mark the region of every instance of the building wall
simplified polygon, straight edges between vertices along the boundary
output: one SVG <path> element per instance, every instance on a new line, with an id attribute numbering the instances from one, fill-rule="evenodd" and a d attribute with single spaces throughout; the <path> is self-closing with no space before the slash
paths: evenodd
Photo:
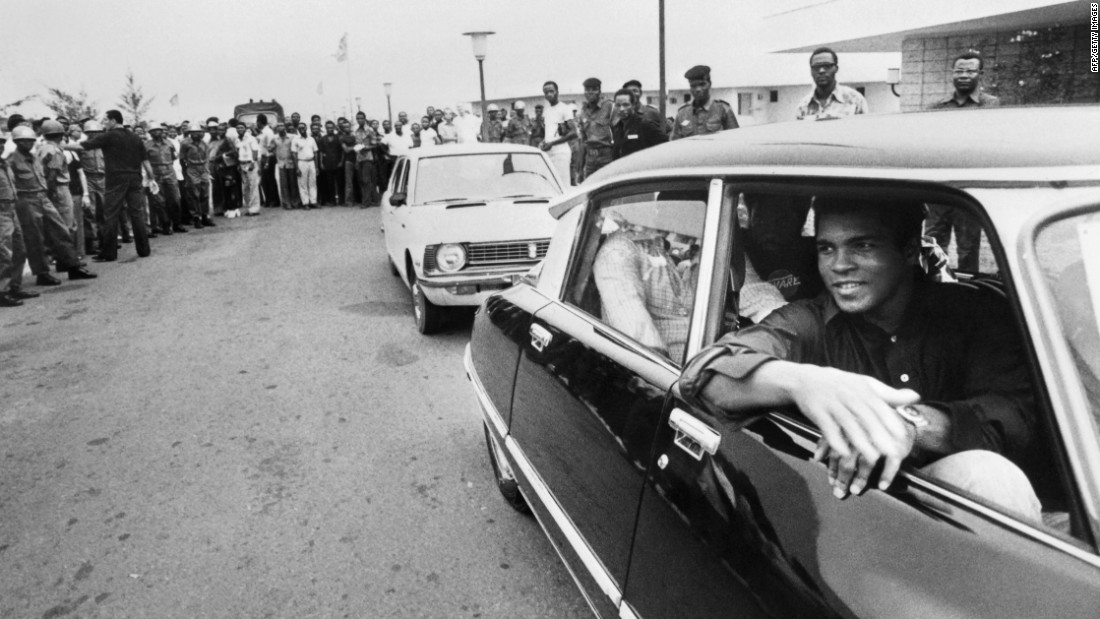
<path id="1" fill-rule="evenodd" d="M 983 58 L 982 84 L 985 92 L 1000 97 L 1002 105 L 1048 104 L 1100 102 L 1100 77 L 1089 70 L 1089 33 L 1087 23 L 1076 24 L 1056 25 L 1017 30 L 994 31 L 946 37 L 909 38 L 903 41 L 901 83 L 897 88 L 901 98 L 901 110 L 905 112 L 922 110 L 948 97 L 953 91 L 951 72 L 956 55 L 969 51 L 979 51 Z"/>

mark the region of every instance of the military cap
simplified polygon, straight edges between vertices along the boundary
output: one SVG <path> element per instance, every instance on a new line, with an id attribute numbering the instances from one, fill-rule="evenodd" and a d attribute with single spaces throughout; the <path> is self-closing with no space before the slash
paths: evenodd
<path id="1" fill-rule="evenodd" d="M 684 75 L 685 78 L 689 80 L 710 80 L 710 67 L 705 65 L 696 65 L 687 71 Z"/>
<path id="2" fill-rule="evenodd" d="M 584 88 L 601 88 L 602 82 L 598 78 L 592 77 L 584 80 L 583 85 Z"/>

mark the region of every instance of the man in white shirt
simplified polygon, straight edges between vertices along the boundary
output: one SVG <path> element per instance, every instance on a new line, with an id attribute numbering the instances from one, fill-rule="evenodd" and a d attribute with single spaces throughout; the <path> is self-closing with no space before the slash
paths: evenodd
<path id="1" fill-rule="evenodd" d="M 439 143 L 438 133 L 432 128 L 431 120 L 427 115 L 421 119 L 420 125 L 420 147 L 423 148 L 431 147 Z"/>
<path id="2" fill-rule="evenodd" d="M 459 108 L 459 118 L 454 122 L 458 129 L 458 143 L 477 143 L 479 138 L 481 121 L 476 116 L 472 115 L 468 107 L 462 104 Z"/>
<path id="3" fill-rule="evenodd" d="M 259 156 L 259 143 L 251 134 L 247 126 L 243 123 L 239 123 L 236 128 L 239 138 L 236 144 L 242 190 L 242 205 L 247 209 L 244 216 L 255 216 L 260 214 L 259 186 L 259 168 L 257 160 Z"/>
<path id="4" fill-rule="evenodd" d="M 553 81 L 546 81 L 543 86 L 543 93 L 549 104 L 544 110 L 543 116 L 545 123 L 545 137 L 539 145 L 540 149 L 546 152 L 554 165 L 563 186 L 569 186 L 571 182 L 570 165 L 572 154 L 572 150 L 569 144 L 576 136 L 576 131 L 573 118 L 573 109 L 559 100 L 559 91 L 557 83 Z"/>
<path id="5" fill-rule="evenodd" d="M 318 153 L 318 146 L 314 138 L 306 134 L 304 124 L 300 126 L 299 135 L 295 140 L 292 147 L 292 151 L 297 162 L 298 187 L 303 209 L 317 208 L 317 185 L 316 181 L 317 173 L 316 161 Z"/>

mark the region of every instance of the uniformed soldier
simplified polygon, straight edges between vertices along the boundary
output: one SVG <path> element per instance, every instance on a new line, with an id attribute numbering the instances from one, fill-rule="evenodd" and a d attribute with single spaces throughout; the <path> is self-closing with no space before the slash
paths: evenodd
<path id="1" fill-rule="evenodd" d="M 685 75 L 689 82 L 693 101 L 680 107 L 676 116 L 670 139 L 674 140 L 739 128 L 733 111 L 729 104 L 724 101 L 710 98 L 711 79 L 709 66 L 698 65 L 688 70 Z"/>
<path id="2" fill-rule="evenodd" d="M 582 146 L 583 170 L 580 181 L 612 161 L 612 133 L 611 128 L 614 105 L 611 101 L 603 99 L 601 91 L 602 81 L 595 77 L 584 80 L 585 103 L 578 112 L 578 142 Z"/>
<path id="3" fill-rule="evenodd" d="M 65 134 L 64 125 L 57 121 L 47 120 L 42 123 L 41 129 L 44 140 L 40 145 L 36 155 L 43 169 L 48 187 L 47 196 L 63 220 L 70 233 L 74 248 L 79 254 L 83 247 L 83 225 L 79 226 L 70 187 L 69 159 L 60 145 Z"/>
<path id="4" fill-rule="evenodd" d="M 174 232 L 184 232 L 188 231 L 182 225 L 183 221 L 180 208 L 180 192 L 173 165 L 177 155 L 175 147 L 165 136 L 165 128 L 161 125 L 152 125 L 149 131 L 152 139 L 145 143 L 146 152 L 154 173 L 154 179 L 157 183 L 159 190 L 155 193 L 150 192 L 151 207 L 156 212 L 166 214 L 167 219 L 159 222 L 161 226 L 161 234 L 170 235 Z"/>
<path id="5" fill-rule="evenodd" d="M 503 141 L 504 126 L 499 117 L 500 113 L 500 108 L 496 103 L 488 105 L 487 110 L 488 114 L 487 129 L 487 140 L 491 143 L 499 143 Z"/>
<path id="6" fill-rule="evenodd" d="M 19 219 L 16 213 L 16 194 L 15 181 L 6 159 L 0 157 L 0 307 L 12 307 L 22 305 L 24 299 L 39 297 L 39 292 L 25 291 L 22 287 L 22 280 L 26 256 L 25 247 Z M 4 149 L 8 138 L 4 131 L 0 127 L 0 152 Z"/>
<path id="7" fill-rule="evenodd" d="M 202 140 L 205 132 L 200 122 L 189 128 L 189 137 L 181 144 L 180 159 L 184 175 L 185 190 L 188 194 L 188 202 L 192 210 L 190 214 L 195 228 L 199 229 L 205 226 L 214 224 L 207 213 L 207 208 L 209 197 L 209 188 L 210 174 L 208 163 L 209 146 Z"/>
<path id="8" fill-rule="evenodd" d="M 510 143 L 526 145 L 530 145 L 533 128 L 532 120 L 525 115 L 525 103 L 521 100 L 517 100 L 513 105 L 514 115 L 508 122 L 504 132 L 504 141 Z"/>
<path id="9" fill-rule="evenodd" d="M 92 239 L 94 248 L 87 248 L 99 251 L 99 231 L 103 226 L 105 215 L 105 161 L 102 150 L 82 150 L 75 152 L 79 158 L 85 181 L 84 207 L 91 210 L 94 215 L 96 233 Z M 86 121 L 83 126 L 85 137 L 90 138 L 103 133 L 103 127 L 98 121 L 91 119 Z"/>

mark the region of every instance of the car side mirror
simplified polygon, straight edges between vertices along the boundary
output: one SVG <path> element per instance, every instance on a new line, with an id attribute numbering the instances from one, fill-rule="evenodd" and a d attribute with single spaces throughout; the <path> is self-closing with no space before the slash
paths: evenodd
<path id="1" fill-rule="evenodd" d="M 396 192 L 390 195 L 390 201 L 391 205 L 396 206 L 402 206 L 406 204 L 407 196 L 407 192 Z"/>

